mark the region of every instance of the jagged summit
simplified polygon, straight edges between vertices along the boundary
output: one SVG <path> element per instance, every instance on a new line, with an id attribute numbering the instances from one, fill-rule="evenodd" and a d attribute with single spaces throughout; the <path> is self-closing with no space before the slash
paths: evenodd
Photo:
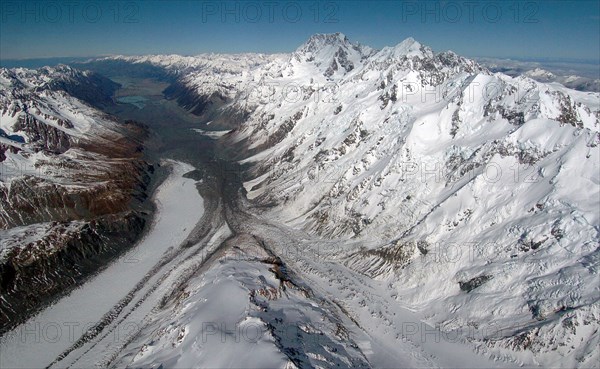
<path id="1" fill-rule="evenodd" d="M 486 69 L 478 65 L 475 61 L 462 57 L 451 51 L 436 53 L 429 47 L 410 37 L 394 46 L 389 46 L 379 50 L 375 50 L 367 46 L 351 42 L 345 34 L 339 33 L 330 34 L 314 34 L 291 55 L 290 60 L 291 65 L 302 65 L 309 70 L 304 72 L 323 76 L 330 80 L 336 80 L 346 76 L 353 71 L 358 71 L 359 67 L 367 64 L 371 65 L 371 69 L 386 69 L 390 67 L 397 69 L 412 70 L 419 71 L 424 79 L 431 79 L 429 74 L 436 74 L 432 78 L 436 80 L 442 80 L 449 75 L 462 71 L 470 73 L 487 73 Z"/>
<path id="2" fill-rule="evenodd" d="M 337 32 L 330 34 L 316 34 L 312 36 L 292 53 L 290 60 L 291 65 L 308 63 L 317 68 L 317 73 L 323 75 L 329 79 L 335 79 L 345 75 L 360 65 L 365 59 L 373 54 L 373 49 L 358 43 L 353 43 L 342 33 Z"/>
<path id="3" fill-rule="evenodd" d="M 414 58 L 412 57 L 423 58 L 432 58 L 434 54 L 431 48 L 422 44 L 411 37 L 409 37 L 401 42 L 395 46 L 391 47 L 384 47 L 378 54 L 380 58 L 391 58 L 396 59 L 405 57 Z"/>
<path id="4" fill-rule="evenodd" d="M 208 54 L 195 56 L 161 55 L 131 56 L 115 56 L 102 58 L 101 60 L 115 59 L 135 63 L 148 63 L 165 68 L 173 72 L 191 71 L 209 68 L 222 72 L 225 65 L 231 68 L 231 73 L 237 74 L 269 62 L 274 62 L 273 69 L 283 69 L 282 73 L 288 76 L 302 74 L 315 77 L 321 76 L 328 80 L 336 80 L 356 72 L 363 66 L 368 65 L 379 70 L 390 67 L 398 69 L 437 72 L 444 70 L 448 73 L 463 71 L 490 74 L 487 70 L 472 60 L 458 55 L 451 51 L 436 53 L 428 46 L 410 37 L 394 46 L 389 46 L 379 50 L 350 40 L 343 32 L 334 33 L 318 33 L 311 36 L 290 54 L 239 54 L 235 55 L 215 54 Z"/>
<path id="5" fill-rule="evenodd" d="M 0 68 L 0 76 L 4 79 L 4 83 L 21 83 L 26 86 L 31 87 L 37 87 L 46 88 L 59 81 L 76 81 L 95 75 L 91 72 L 77 69 L 64 64 L 60 64 L 55 66 L 45 66 L 37 69 L 17 68 L 12 69 Z"/>
<path id="6" fill-rule="evenodd" d="M 338 32 L 337 33 L 325 34 L 315 34 L 310 36 L 308 40 L 296 49 L 296 52 L 299 53 L 314 52 L 326 46 L 344 46 L 351 47 L 352 45 L 347 36 L 342 33 Z"/>
<path id="7" fill-rule="evenodd" d="M 345 34 L 337 32 L 329 34 L 314 34 L 304 43 L 296 49 L 295 54 L 304 54 L 308 53 L 315 54 L 324 49 L 337 48 L 361 50 L 364 56 L 368 56 L 369 54 L 373 53 L 373 49 L 367 46 L 351 42 Z M 409 37 L 404 40 L 395 46 L 391 46 L 385 47 L 377 52 L 383 57 L 393 58 L 412 57 L 426 58 L 427 57 L 433 57 L 434 53 L 430 47 L 422 44 L 413 38 Z"/>

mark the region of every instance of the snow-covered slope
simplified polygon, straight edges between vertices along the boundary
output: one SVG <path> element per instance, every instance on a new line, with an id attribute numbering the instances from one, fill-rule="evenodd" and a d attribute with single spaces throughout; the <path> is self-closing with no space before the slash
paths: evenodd
<path id="1" fill-rule="evenodd" d="M 599 290 L 598 286 L 600 183 L 600 129 L 599 94 L 574 91 L 557 84 L 544 84 L 523 76 L 514 78 L 487 69 L 452 52 L 436 53 L 412 39 L 379 51 L 350 43 L 343 34 L 315 35 L 291 54 L 272 58 L 254 57 L 237 73 L 220 73 L 217 69 L 189 68 L 179 81 L 188 93 L 207 98 L 217 90 L 228 98 L 222 100 L 223 111 L 243 111 L 246 117 L 236 131 L 223 139 L 244 144 L 255 154 L 243 161 L 252 165 L 251 177 L 246 184 L 247 196 L 255 203 L 272 207 L 263 215 L 328 238 L 348 240 L 348 246 L 337 249 L 332 259 L 368 276 L 385 281 L 396 291 L 397 303 L 423 312 L 428 323 L 438 325 L 446 332 L 460 333 L 462 328 L 494 324 L 502 334 L 471 338 L 496 353 L 528 352 L 533 363 L 588 366 L 597 359 Z M 235 57 L 223 65 L 237 64 Z"/>
<path id="2" fill-rule="evenodd" d="M 92 73 L 79 71 L 66 66 L 53 68 L 29 69 L 0 69 L 0 264 L 1 296 L 4 302 L 0 308 L 0 326 L 3 330 L 8 322 L 15 324 L 14 316 L 21 307 L 32 307 L 45 298 L 71 284 L 89 268 L 85 260 L 107 252 L 116 252 L 134 239 L 143 226 L 145 220 L 139 210 L 148 178 L 147 174 L 148 166 L 141 158 L 142 142 L 146 133 L 144 128 L 136 124 L 121 124 L 82 101 L 89 99 L 99 104 L 110 99 L 113 83 Z"/>
<path id="3" fill-rule="evenodd" d="M 154 314 L 137 338 L 114 364 L 120 367 L 150 367 L 158 363 L 175 368 L 203 367 L 256 368 L 345 367 L 368 367 L 367 360 L 345 327 L 348 321 L 331 303 L 326 304 L 297 276 L 293 275 L 280 260 L 269 253 L 251 235 L 242 235 L 228 240 L 213 258 L 214 262 L 200 274 L 194 278 L 165 306 Z"/>

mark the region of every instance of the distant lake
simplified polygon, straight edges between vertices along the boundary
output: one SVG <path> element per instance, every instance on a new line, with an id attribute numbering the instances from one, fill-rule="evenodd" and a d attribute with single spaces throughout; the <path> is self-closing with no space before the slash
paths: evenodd
<path id="1" fill-rule="evenodd" d="M 148 99 L 142 96 L 132 95 L 130 96 L 125 96 L 117 98 L 117 102 L 126 104 L 130 104 L 135 106 L 139 109 L 143 109 Z"/>

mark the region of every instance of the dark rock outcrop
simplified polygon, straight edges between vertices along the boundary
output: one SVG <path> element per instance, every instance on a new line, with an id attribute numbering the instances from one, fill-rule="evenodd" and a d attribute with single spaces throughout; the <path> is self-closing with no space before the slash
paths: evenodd
<path id="1" fill-rule="evenodd" d="M 0 306 L 0 333 L 4 332 L 22 321 L 32 312 L 61 293 L 83 281 L 86 276 L 96 271 L 99 267 L 129 248 L 135 241 L 143 229 L 146 221 L 143 213 L 129 211 L 124 213 L 105 215 L 83 223 L 74 230 L 67 230 L 68 222 L 54 222 L 44 238 L 28 243 L 22 247 L 12 249 L 8 256 L 7 261 L 0 264 L 0 295 L 2 299 Z"/>

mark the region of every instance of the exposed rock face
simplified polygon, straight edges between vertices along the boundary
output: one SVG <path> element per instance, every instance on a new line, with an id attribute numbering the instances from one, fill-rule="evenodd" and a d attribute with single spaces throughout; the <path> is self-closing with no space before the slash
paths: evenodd
<path id="1" fill-rule="evenodd" d="M 34 176 L 25 176 L 12 180 L 10 187 L 0 187 L 0 202 L 5 209 L 0 215 L 0 227 L 4 229 L 41 222 L 54 221 L 67 221 L 75 219 L 88 218 L 127 211 L 131 206 L 132 200 L 140 200 L 144 198 L 145 184 L 148 180 L 147 167 L 144 162 L 127 162 L 119 165 L 115 163 L 112 173 L 96 178 L 104 180 L 97 185 L 80 184 L 80 188 L 74 189 L 60 185 L 46 179 Z"/>
<path id="2" fill-rule="evenodd" d="M 11 248 L 0 265 L 0 293 L 4 302 L 0 306 L 0 331 L 3 331 L 23 319 L 25 311 L 34 311 L 41 304 L 76 284 L 99 267 L 131 246 L 142 231 L 145 223 L 145 217 L 138 212 L 129 211 L 125 212 L 96 217 L 89 221 L 53 222 L 43 224 L 44 230 L 35 241 L 28 242 L 14 235 L 11 241 L 19 244 Z"/>
<path id="3" fill-rule="evenodd" d="M 81 100 L 89 100 L 98 105 L 110 103 L 115 84 L 96 75 L 63 66 L 56 68 L 0 70 L 0 166 L 0 313 L 0 332 L 16 324 L 41 305 L 80 281 L 108 260 L 132 246 L 143 229 L 147 216 L 146 191 L 153 167 L 143 160 L 143 142 L 148 132 L 144 127 L 134 122 L 118 123 Z"/>
<path id="4" fill-rule="evenodd" d="M 62 154 L 70 148 L 71 144 L 69 135 L 63 131 L 55 127 L 42 123 L 30 115 L 26 114 L 20 116 L 17 122 L 14 126 L 15 131 L 24 133 L 26 135 L 28 142 L 32 143 L 32 149 L 38 151 L 45 151 L 57 154 Z"/>

